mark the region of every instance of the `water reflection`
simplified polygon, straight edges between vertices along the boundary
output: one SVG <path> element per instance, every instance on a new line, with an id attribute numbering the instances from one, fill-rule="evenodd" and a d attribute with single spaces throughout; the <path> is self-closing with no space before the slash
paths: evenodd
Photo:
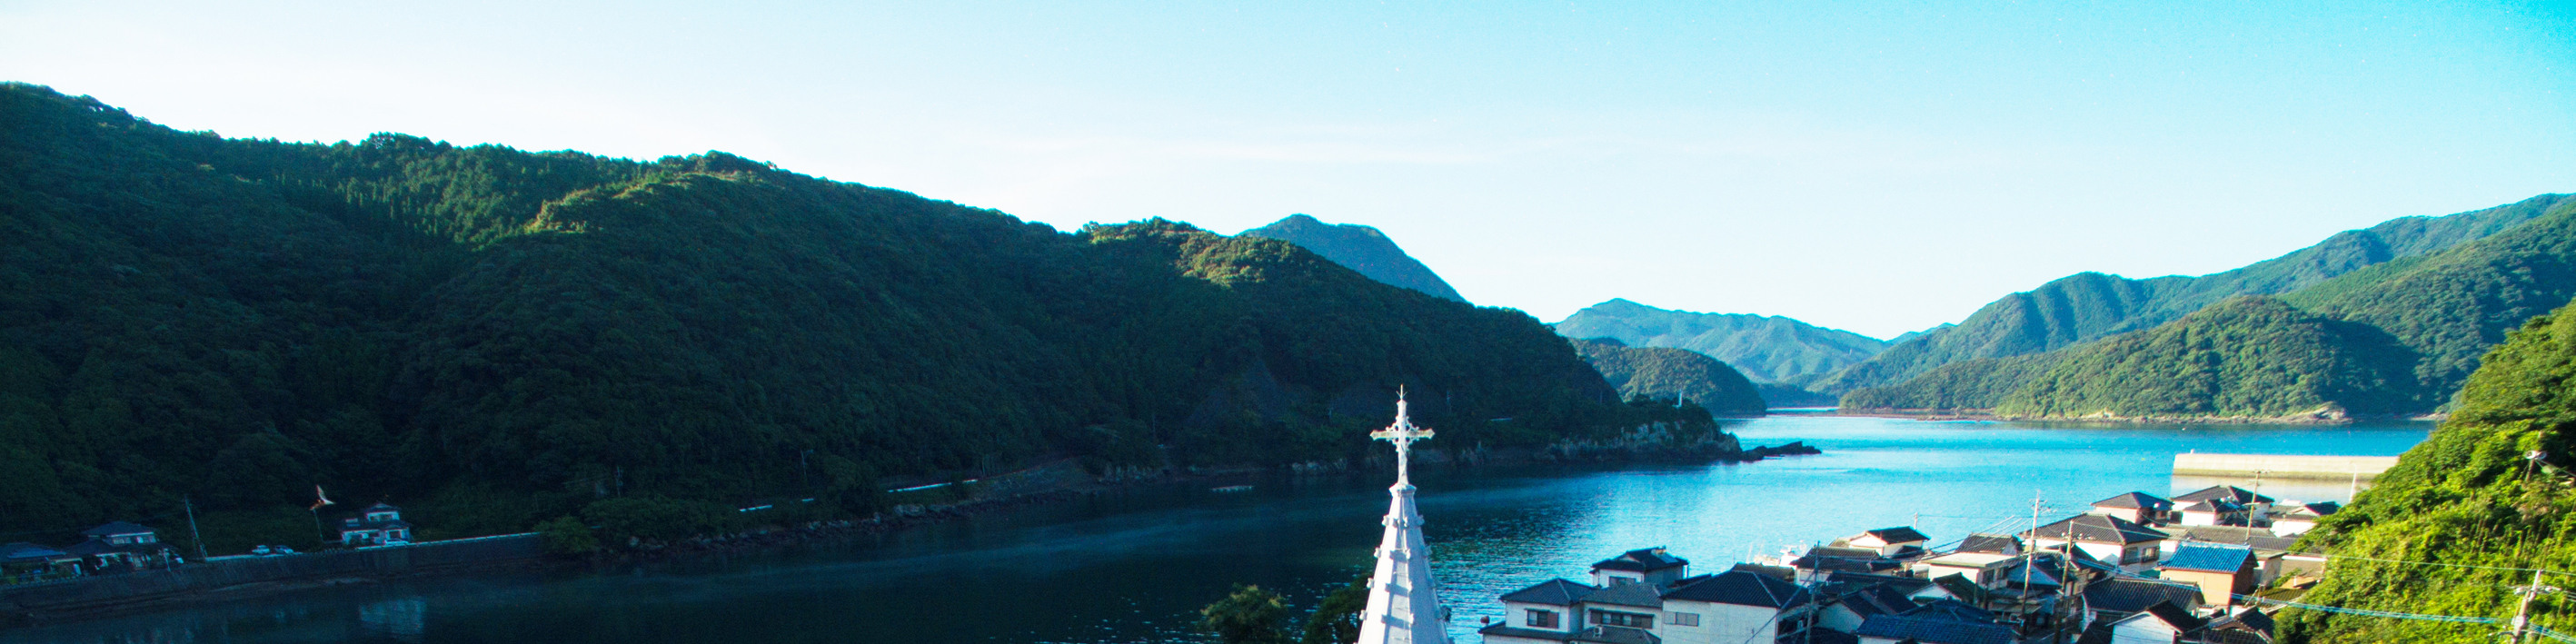
<path id="1" fill-rule="evenodd" d="M 4 642 L 736 642 L 1191 642 L 1196 609 L 1243 582 L 1273 588 L 1303 608 L 1365 570 L 1385 506 L 1387 477 L 1263 479 L 1251 493 L 1218 494 L 1197 487 L 1132 490 L 1001 513 L 848 544 L 582 574 L 503 574 L 393 581 L 90 622 L 0 632 Z M 1493 597 L 1550 577 L 1579 576 L 1590 562 L 1636 547 L 1667 546 L 1709 572 L 1752 554 L 1822 541 L 1870 528 L 1914 524 L 1939 539 L 2026 527 L 2034 494 L 2062 513 L 2124 491 L 2164 493 L 2209 485 L 2169 476 L 2173 453 L 2189 452 L 2393 455 L 2422 440 L 2430 424 L 2313 428 L 2100 427 L 1783 416 L 1733 426 L 1752 444 L 1807 440 L 1828 453 L 1747 465 L 1616 468 L 1526 467 L 1419 471 L 1420 503 L 1459 643 L 1473 643 L 1475 624 L 1497 614 Z M 2345 486 L 2266 481 L 2266 494 L 2311 501 L 2343 499 Z"/>

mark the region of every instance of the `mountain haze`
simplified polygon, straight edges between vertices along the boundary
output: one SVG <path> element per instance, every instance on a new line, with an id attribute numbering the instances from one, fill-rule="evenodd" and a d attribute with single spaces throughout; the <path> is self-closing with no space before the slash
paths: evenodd
<path id="1" fill-rule="evenodd" d="M 1883 341 L 1846 331 L 1817 327 L 1786 317 L 1745 314 L 1716 314 L 1659 309 L 1623 299 L 1614 299 L 1586 308 L 1553 325 L 1561 336 L 1580 338 L 1613 338 L 1630 347 L 1673 347 L 1702 353 L 1734 366 L 1747 377 L 1760 382 L 1790 382 L 1857 363 L 1886 348 Z"/>
<path id="2" fill-rule="evenodd" d="M 1352 224 L 1327 224 L 1305 214 L 1295 214 L 1268 225 L 1244 231 L 1239 235 L 1283 240 L 1295 244 L 1379 282 L 1410 289 L 1457 302 L 1467 302 L 1464 298 L 1428 267 L 1404 252 L 1385 234 L 1374 227 Z"/>

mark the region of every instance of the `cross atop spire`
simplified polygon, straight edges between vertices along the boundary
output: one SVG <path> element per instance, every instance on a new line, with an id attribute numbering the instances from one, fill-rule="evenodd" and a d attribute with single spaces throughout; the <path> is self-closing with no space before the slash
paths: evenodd
<path id="1" fill-rule="evenodd" d="M 1414 426 L 1409 420 L 1407 403 L 1404 390 L 1400 384 L 1396 416 L 1393 424 L 1370 434 L 1373 439 L 1388 441 L 1394 445 L 1398 461 L 1398 486 L 1409 487 L 1409 447 L 1414 441 L 1432 438 L 1436 434 L 1433 430 Z"/>

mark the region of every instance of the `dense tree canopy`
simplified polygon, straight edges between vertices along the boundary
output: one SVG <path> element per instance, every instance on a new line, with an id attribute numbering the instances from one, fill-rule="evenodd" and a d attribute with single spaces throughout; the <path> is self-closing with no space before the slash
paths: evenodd
<path id="1" fill-rule="evenodd" d="M 1541 443 L 1645 420 L 1547 328 L 1519 311 L 1479 308 L 1377 283 L 1283 241 L 1227 237 L 1160 220 L 1063 232 L 996 213 L 879 188 L 814 179 L 717 152 L 648 162 L 442 143 L 392 134 L 331 146 L 230 139 L 162 128 L 90 99 L 0 85 L 0 445 L 0 531 L 17 540 L 121 518 L 173 525 L 181 495 L 195 498 L 217 549 L 312 531 L 302 507 L 318 483 L 342 501 L 402 500 L 431 536 L 523 529 L 610 498 L 669 499 L 653 513 L 787 496 L 824 498 L 864 510 L 884 477 L 935 479 L 1073 456 L 1100 467 L 1270 463 L 1355 456 L 1406 385 L 1418 417 L 1455 445 Z"/>

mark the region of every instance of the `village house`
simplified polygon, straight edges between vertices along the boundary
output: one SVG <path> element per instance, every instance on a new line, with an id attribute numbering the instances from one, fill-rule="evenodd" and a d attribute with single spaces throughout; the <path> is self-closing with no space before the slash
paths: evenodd
<path id="1" fill-rule="evenodd" d="M 1911 526 L 1874 529 L 1836 541 L 1833 545 L 1844 547 L 1873 549 L 1880 556 L 1900 559 L 1923 552 L 1923 545 L 1929 542 L 1929 538 Z"/>
<path id="2" fill-rule="evenodd" d="M 82 573 L 82 557 L 38 544 L 20 542 L 0 545 L 0 583 L 8 583 L 75 576 Z"/>
<path id="3" fill-rule="evenodd" d="M 156 532 L 147 526 L 117 520 L 84 531 L 85 540 L 66 548 L 62 552 L 84 558 L 89 572 L 112 572 L 164 568 L 176 565 L 181 561 L 175 549 L 159 540 Z"/>
<path id="4" fill-rule="evenodd" d="M 2276 506 L 2269 520 L 2269 528 L 2274 535 L 2285 537 L 2295 537 L 2314 529 L 2319 520 L 2340 510 L 2340 505 L 2333 502 L 2290 504 Z"/>
<path id="5" fill-rule="evenodd" d="M 1814 609 L 1808 592 L 1785 580 L 1753 571 L 1733 570 L 1713 575 L 1686 576 L 1687 562 L 1657 549 L 1641 549 L 1594 564 L 1591 574 L 1601 586 L 1554 579 L 1501 596 L 1507 619 L 1484 626 L 1479 632 L 1489 644 L 1530 644 L 1574 642 L 1708 644 L 1723 642 L 1782 642 L 1808 628 Z"/>
<path id="6" fill-rule="evenodd" d="M 2159 603 L 2127 616 L 2098 622 L 2092 625 L 2075 641 L 2079 644 L 2269 644 L 2274 641 L 2274 620 L 2267 614 L 2248 608 L 2204 618 L 2187 609 L 2171 603 Z"/>
<path id="7" fill-rule="evenodd" d="M 2206 544 L 2186 544 L 2159 565 L 2160 577 L 2169 580 L 2197 585 L 2201 590 L 2201 603 L 2216 606 L 2233 605 L 2236 595 L 2251 593 L 2256 586 L 2256 564 L 2252 551 L 2246 548 Z"/>
<path id="8" fill-rule="evenodd" d="M 2091 514 L 2073 516 L 2022 534 L 2035 550 L 2052 550 L 2070 546 L 2101 562 L 2116 565 L 2127 572 L 2140 573 L 2152 568 L 2159 556 L 2161 543 L 2169 537 L 2166 533 L 2119 517 Z"/>
<path id="9" fill-rule="evenodd" d="M 401 509 L 386 503 L 379 502 L 361 511 L 360 516 L 344 519 L 339 529 L 339 536 L 344 546 L 361 546 L 397 545 L 410 542 L 412 525 L 400 518 Z"/>
<path id="10" fill-rule="evenodd" d="M 2086 513 L 2107 516 L 2115 516 L 2134 523 L 2151 526 L 2165 525 L 2173 520 L 2174 502 L 2140 492 L 2129 492 L 2092 503 Z"/>
<path id="11" fill-rule="evenodd" d="M 2124 618 L 2160 603 L 2167 603 L 2188 609 L 2198 610 L 2202 590 L 2195 584 L 2138 577 L 2114 577 L 2094 582 L 2082 591 L 2086 613 L 2083 617 L 2086 624 Z"/>
<path id="12" fill-rule="evenodd" d="M 2236 525 L 2251 526 L 2268 513 L 2276 500 L 2242 488 L 2231 486 L 2215 486 L 2175 496 L 2172 500 L 2178 507 L 2182 525 Z"/>

